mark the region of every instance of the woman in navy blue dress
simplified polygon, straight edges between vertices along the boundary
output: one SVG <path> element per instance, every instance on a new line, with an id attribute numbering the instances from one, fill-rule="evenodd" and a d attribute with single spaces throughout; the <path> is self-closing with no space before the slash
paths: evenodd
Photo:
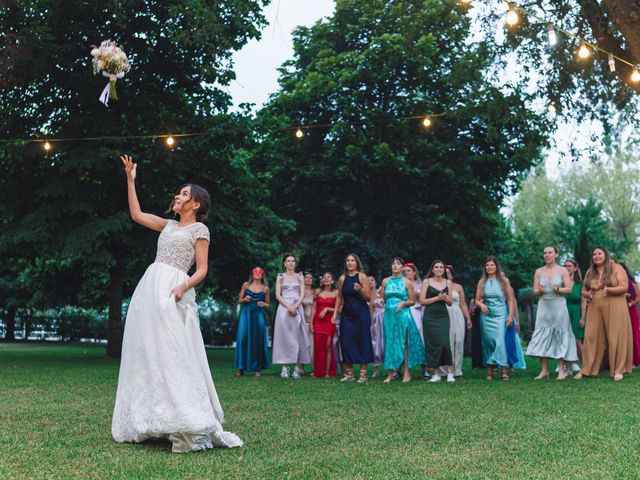
<path id="1" fill-rule="evenodd" d="M 349 254 L 345 259 L 345 273 L 340 277 L 338 285 L 338 294 L 334 316 L 334 323 L 337 314 L 340 313 L 340 343 L 342 360 L 346 370 L 346 376 L 340 381 L 350 381 L 354 380 L 353 364 L 360 363 L 359 383 L 367 383 L 367 365 L 373 362 L 373 352 L 371 336 L 371 318 L 368 304 L 370 300 L 369 281 L 363 270 L 361 262 L 357 255 Z"/>
<path id="2" fill-rule="evenodd" d="M 236 342 L 234 361 L 237 376 L 241 376 L 246 372 L 255 372 L 256 377 L 260 377 L 260 371 L 269 368 L 266 324 L 263 309 L 269 308 L 270 298 L 269 289 L 265 280 L 265 273 L 263 269 L 257 267 L 252 270 L 249 282 L 243 283 L 238 302 L 241 306 Z"/>

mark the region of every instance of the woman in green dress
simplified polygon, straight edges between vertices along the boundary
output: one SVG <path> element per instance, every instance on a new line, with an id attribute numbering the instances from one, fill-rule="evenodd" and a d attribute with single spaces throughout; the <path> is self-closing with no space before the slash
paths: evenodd
<path id="1" fill-rule="evenodd" d="M 584 336 L 585 320 L 585 303 L 582 297 L 581 292 L 583 285 L 582 277 L 580 267 L 576 261 L 569 259 L 564 262 L 564 266 L 573 282 L 573 287 L 571 293 L 566 296 L 567 307 L 571 321 L 571 325 L 576 341 L 577 354 L 580 362 L 582 362 L 582 344 Z M 574 364 L 574 371 L 578 365 Z"/>
<path id="2" fill-rule="evenodd" d="M 450 294 L 451 288 L 451 282 L 446 279 L 445 263 L 440 260 L 435 260 L 430 267 L 425 281 L 423 282 L 419 298 L 420 304 L 424 306 L 423 321 L 423 327 L 428 367 L 435 370 L 430 382 L 437 382 L 441 380 L 439 370 L 441 366 L 447 371 L 447 382 L 455 382 L 452 367 L 452 356 L 450 340 L 450 319 L 447 306 L 451 306 L 453 302 Z"/>

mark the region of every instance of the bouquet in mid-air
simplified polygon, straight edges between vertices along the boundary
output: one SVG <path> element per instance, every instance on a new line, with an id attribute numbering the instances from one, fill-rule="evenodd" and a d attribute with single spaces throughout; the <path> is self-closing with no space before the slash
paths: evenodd
<path id="1" fill-rule="evenodd" d="M 116 80 L 124 77 L 125 73 L 129 72 L 130 68 L 130 64 L 125 52 L 110 40 L 106 40 L 101 43 L 99 47 L 92 46 L 93 48 L 91 52 L 93 69 L 94 74 L 102 73 L 104 76 L 109 78 L 109 82 L 98 99 L 108 107 L 108 99 L 118 100 L 116 88 Z"/>

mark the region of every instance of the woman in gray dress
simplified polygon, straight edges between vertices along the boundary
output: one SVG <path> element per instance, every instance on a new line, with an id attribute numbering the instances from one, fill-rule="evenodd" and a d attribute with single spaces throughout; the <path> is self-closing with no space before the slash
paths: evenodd
<path id="1" fill-rule="evenodd" d="M 295 272 L 296 262 L 295 255 L 286 252 L 283 257 L 285 272 L 278 274 L 276 282 L 276 298 L 279 304 L 277 309 L 274 328 L 272 363 L 282 365 L 281 378 L 289 378 L 289 364 L 296 364 L 291 377 L 298 380 L 304 371 L 302 365 L 310 362 L 310 343 L 309 334 L 302 306 L 302 299 L 304 295 L 304 282 L 302 274 Z"/>
<path id="2" fill-rule="evenodd" d="M 540 380 L 549 376 L 548 362 L 550 357 L 557 359 L 559 369 L 557 379 L 562 381 L 565 377 L 565 362 L 574 362 L 578 360 L 574 336 L 564 295 L 571 294 L 573 283 L 566 269 L 557 265 L 558 249 L 554 246 L 549 246 L 544 249 L 543 256 L 546 265 L 535 271 L 533 286 L 533 294 L 541 297 L 538 303 L 535 328 L 526 352 L 528 356 L 540 357 L 541 363 L 541 372 L 535 379 Z"/>

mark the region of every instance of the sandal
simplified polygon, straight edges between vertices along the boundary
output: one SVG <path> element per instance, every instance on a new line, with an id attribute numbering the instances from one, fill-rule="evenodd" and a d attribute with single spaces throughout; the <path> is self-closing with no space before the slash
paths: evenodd
<path id="1" fill-rule="evenodd" d="M 261 376 L 261 372 L 257 371 L 256 373 L 255 371 L 255 377 L 259 377 Z"/>
<path id="2" fill-rule="evenodd" d="M 486 380 L 490 381 L 494 380 L 494 377 L 492 375 L 488 375 L 486 378 Z"/>
<path id="3" fill-rule="evenodd" d="M 509 377 L 507 373 L 503 373 L 501 376 L 501 380 L 505 381 L 509 381 Z"/>
<path id="4" fill-rule="evenodd" d="M 357 381 L 357 383 L 364 384 L 368 383 L 368 379 L 366 371 L 365 372 L 361 372 Z"/>
<path id="5" fill-rule="evenodd" d="M 244 372 L 242 370 L 238 370 L 235 372 L 235 376 L 239 377 L 244 375 Z"/>
<path id="6" fill-rule="evenodd" d="M 353 375 L 353 370 L 352 368 L 350 369 L 346 369 L 346 373 L 340 381 L 343 382 L 350 382 L 355 380 L 354 376 Z"/>

